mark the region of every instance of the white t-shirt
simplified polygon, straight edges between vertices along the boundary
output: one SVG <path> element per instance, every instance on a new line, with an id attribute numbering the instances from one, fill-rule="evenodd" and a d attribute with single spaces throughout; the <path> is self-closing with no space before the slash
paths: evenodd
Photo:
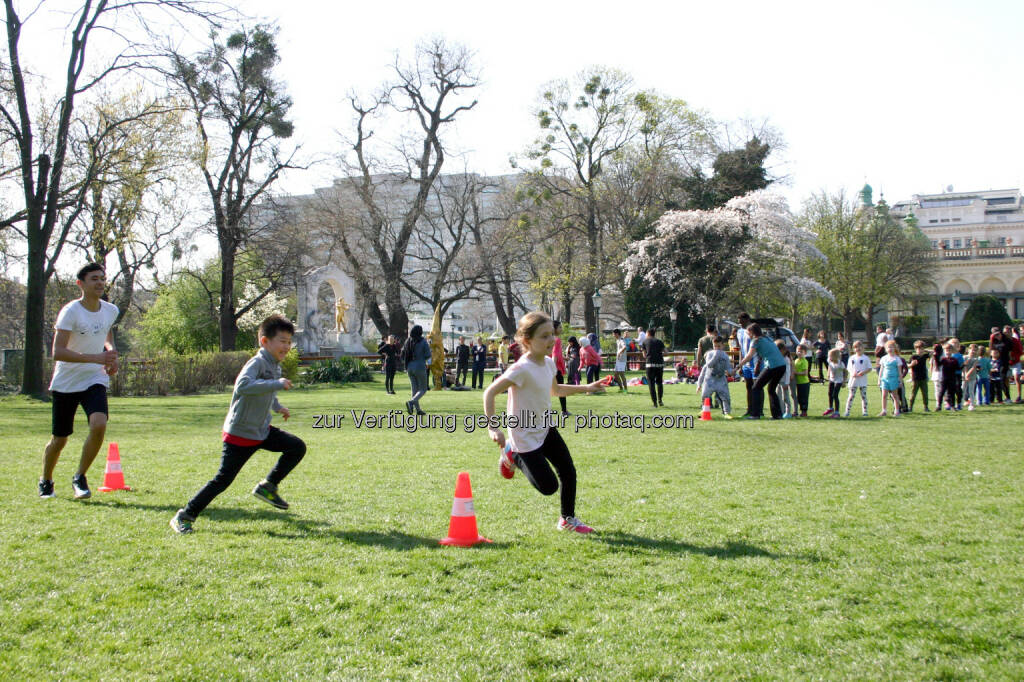
<path id="1" fill-rule="evenodd" d="M 876 340 L 876 347 L 884 347 L 888 340 L 888 336 L 885 332 L 877 333 Z"/>
<path id="2" fill-rule="evenodd" d="M 67 346 L 69 350 L 83 354 L 98 354 L 103 352 L 108 333 L 118 316 L 118 307 L 108 302 L 100 300 L 100 309 L 92 313 L 84 307 L 79 300 L 74 300 L 63 307 L 59 313 L 55 325 L 56 330 L 66 330 L 71 332 Z M 109 378 L 101 363 L 80 363 L 56 361 L 49 390 L 65 393 L 80 392 L 95 384 L 100 384 L 109 387 Z"/>
<path id="3" fill-rule="evenodd" d="M 546 415 L 551 409 L 551 387 L 556 374 L 556 368 L 553 360 L 549 357 L 545 357 L 543 366 L 529 359 L 528 354 L 524 354 L 517 362 L 512 365 L 502 374 L 502 378 L 508 379 L 513 385 L 508 392 L 507 413 L 510 419 L 515 416 L 521 423 L 515 428 L 508 428 L 509 440 L 513 451 L 523 453 L 532 451 L 540 448 L 550 429 L 545 422 Z"/>
<path id="4" fill-rule="evenodd" d="M 871 358 L 865 354 L 859 355 L 851 355 L 847 364 L 847 371 L 849 375 L 849 388 L 867 387 L 867 373 L 861 376 L 855 377 L 856 373 L 865 371 L 869 372 L 872 368 Z"/>

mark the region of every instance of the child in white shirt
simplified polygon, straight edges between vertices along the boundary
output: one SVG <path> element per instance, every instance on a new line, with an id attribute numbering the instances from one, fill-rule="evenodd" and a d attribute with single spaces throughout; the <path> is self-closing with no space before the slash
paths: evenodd
<path id="1" fill-rule="evenodd" d="M 828 353 L 828 358 L 829 406 L 823 415 L 838 418 L 840 415 L 840 400 L 839 396 L 842 387 L 845 382 L 846 372 L 846 367 L 841 361 L 841 349 L 837 348 L 832 348 Z"/>
<path id="2" fill-rule="evenodd" d="M 858 340 L 853 343 L 854 354 L 850 357 L 847 366 L 847 372 L 849 376 L 849 392 L 843 417 L 848 417 L 857 389 L 861 390 L 862 416 L 868 416 L 867 384 L 867 376 L 872 368 L 871 359 L 863 353 L 863 343 Z"/>

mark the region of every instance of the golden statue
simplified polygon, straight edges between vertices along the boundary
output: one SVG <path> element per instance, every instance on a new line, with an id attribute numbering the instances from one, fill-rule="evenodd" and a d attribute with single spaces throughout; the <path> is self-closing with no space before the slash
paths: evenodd
<path id="1" fill-rule="evenodd" d="M 429 368 L 431 374 L 434 380 L 434 386 L 437 391 L 443 389 L 443 380 L 445 360 L 445 355 L 442 341 L 441 322 L 441 308 L 439 304 L 434 313 L 432 325 L 432 329 L 428 336 L 429 343 L 431 351 L 431 362 Z"/>
<path id="2" fill-rule="evenodd" d="M 343 297 L 338 297 L 336 304 L 336 330 L 346 334 L 348 333 L 345 315 L 346 311 L 352 307 L 346 303 Z"/>

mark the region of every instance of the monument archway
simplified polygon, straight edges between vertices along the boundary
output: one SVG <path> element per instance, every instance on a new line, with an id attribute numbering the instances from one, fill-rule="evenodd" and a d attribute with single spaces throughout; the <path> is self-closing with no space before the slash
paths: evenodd
<path id="1" fill-rule="evenodd" d="M 296 338 L 296 344 L 304 354 L 330 354 L 335 355 L 365 352 L 361 336 L 356 329 L 355 318 L 355 283 L 351 277 L 335 266 L 314 267 L 305 272 L 297 287 L 297 310 L 298 314 Z M 321 288 L 326 284 L 333 295 L 334 305 L 328 309 L 319 303 Z"/>

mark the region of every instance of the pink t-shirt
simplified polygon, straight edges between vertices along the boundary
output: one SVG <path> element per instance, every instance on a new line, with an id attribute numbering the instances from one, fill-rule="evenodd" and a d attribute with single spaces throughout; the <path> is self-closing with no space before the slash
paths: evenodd
<path id="1" fill-rule="evenodd" d="M 562 350 L 562 345 L 560 337 L 556 337 L 554 343 L 551 356 L 554 361 L 558 373 L 565 374 L 566 372 L 566 365 Z"/>
<path id="2" fill-rule="evenodd" d="M 549 357 L 545 357 L 542 365 L 529 359 L 529 354 L 524 354 L 521 358 L 507 369 L 501 376 L 513 384 L 508 391 L 507 413 L 510 419 L 514 416 L 521 421 L 514 429 L 510 424 L 508 435 L 512 450 L 516 452 L 529 452 L 540 448 L 549 430 L 545 415 L 551 411 L 551 387 L 556 374 L 555 362 Z"/>

